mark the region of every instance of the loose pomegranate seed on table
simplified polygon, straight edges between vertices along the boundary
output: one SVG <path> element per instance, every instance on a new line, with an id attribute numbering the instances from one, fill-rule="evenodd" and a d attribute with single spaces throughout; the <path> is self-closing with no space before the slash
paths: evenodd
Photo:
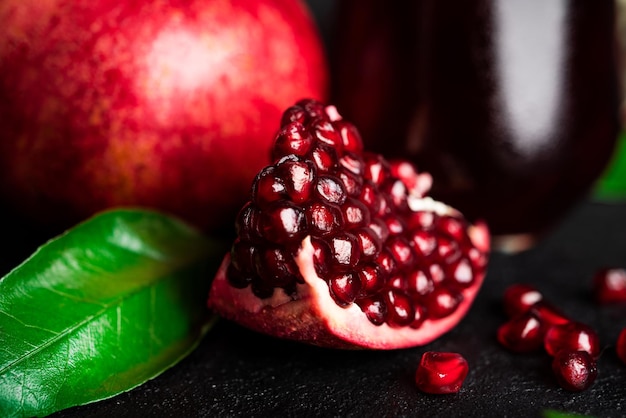
<path id="1" fill-rule="evenodd" d="M 526 311 L 510 319 L 499 327 L 497 331 L 497 339 L 503 346 L 512 351 L 522 353 L 536 351 L 542 348 L 544 343 L 545 326 L 537 315 L 532 312 Z"/>
<path id="2" fill-rule="evenodd" d="M 600 344 L 598 335 L 592 328 L 587 325 L 577 322 L 569 322 L 569 323 L 551 326 L 546 332 L 544 339 L 544 346 L 547 353 L 553 356 L 562 350 L 569 351 L 582 351 L 586 352 L 594 358 L 598 357 L 600 353 Z"/>
<path id="3" fill-rule="evenodd" d="M 526 312 L 534 305 L 543 299 L 543 295 L 533 286 L 526 284 L 515 284 L 510 286 L 505 290 L 503 298 L 503 303 L 505 311 L 508 317 L 512 318 L 519 314 Z"/>
<path id="4" fill-rule="evenodd" d="M 565 389 L 571 391 L 582 391 L 588 389 L 593 383 L 597 376 L 597 367 L 596 362 L 592 356 L 586 351 L 582 351 L 560 350 L 554 357 L 552 363 L 552 370 L 560 386 Z"/>
<path id="5" fill-rule="evenodd" d="M 416 372 L 415 379 L 418 389 L 423 392 L 431 394 L 450 394 L 459 392 L 469 371 L 469 367 L 467 362 L 464 357 L 457 353 L 449 352 L 438 352 L 430 351 L 423 354 Z"/>
<path id="6" fill-rule="evenodd" d="M 620 303 L 626 303 L 626 269 L 620 268 L 606 268 L 598 270 L 593 278 L 592 283 L 594 295 L 597 302 L 601 304 Z"/>

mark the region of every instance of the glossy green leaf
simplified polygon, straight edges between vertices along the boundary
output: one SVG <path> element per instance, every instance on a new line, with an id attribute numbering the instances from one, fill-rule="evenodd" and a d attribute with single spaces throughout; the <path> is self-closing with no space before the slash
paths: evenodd
<path id="1" fill-rule="evenodd" d="M 212 271 L 222 248 L 180 221 L 155 212 L 139 210 L 115 210 L 100 214 L 43 245 L 28 259 L 0 280 L 0 417 L 43 416 L 65 408 L 110 397 L 134 387 L 157 375 L 187 355 L 197 344 L 212 322 L 205 303 Z"/>

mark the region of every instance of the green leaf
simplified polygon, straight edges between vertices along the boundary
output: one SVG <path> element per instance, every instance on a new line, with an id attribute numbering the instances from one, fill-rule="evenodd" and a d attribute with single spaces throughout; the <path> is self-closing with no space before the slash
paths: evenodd
<path id="1" fill-rule="evenodd" d="M 621 200 L 626 198 L 626 132 L 622 132 L 619 137 L 611 160 L 607 166 L 603 174 L 596 184 L 594 191 L 594 197 L 603 200 Z"/>
<path id="2" fill-rule="evenodd" d="M 70 407 L 110 397 L 137 386 L 173 365 L 193 350 L 213 321 L 205 302 L 217 254 L 221 254 L 222 248 L 182 222 L 156 212 L 128 209 L 101 213 L 42 246 L 28 259 L 0 280 L 0 417 L 42 416 Z"/>
<path id="3" fill-rule="evenodd" d="M 546 418 L 592 418 L 592 417 L 585 415 L 581 415 L 579 414 L 562 412 L 549 409 L 551 410 L 544 410 L 543 413 L 543 417 Z"/>

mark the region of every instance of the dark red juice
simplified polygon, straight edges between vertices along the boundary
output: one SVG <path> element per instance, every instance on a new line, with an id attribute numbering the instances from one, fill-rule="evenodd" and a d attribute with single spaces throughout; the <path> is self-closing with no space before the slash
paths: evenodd
<path id="1" fill-rule="evenodd" d="M 341 113 L 359 127 L 368 147 L 391 157 L 410 158 L 422 170 L 432 173 L 435 179 L 432 195 L 463 211 L 471 219 L 486 219 L 494 236 L 525 234 L 535 236 L 550 227 L 587 193 L 612 154 L 619 127 L 619 92 L 615 48 L 615 6 L 613 1 L 517 0 L 494 0 L 383 2 L 372 0 L 342 0 L 339 4 L 333 48 L 333 100 Z"/>

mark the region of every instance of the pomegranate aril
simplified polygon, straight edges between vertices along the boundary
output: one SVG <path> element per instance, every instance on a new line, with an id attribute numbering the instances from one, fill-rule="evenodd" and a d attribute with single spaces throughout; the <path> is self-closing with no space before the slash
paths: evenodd
<path id="1" fill-rule="evenodd" d="M 623 328 L 620 333 L 617 340 L 616 345 L 616 353 L 619 359 L 625 364 L 626 364 L 626 328 Z"/>
<path id="2" fill-rule="evenodd" d="M 389 325 L 401 327 L 410 325 L 415 319 L 415 311 L 413 303 L 410 297 L 401 291 L 396 289 L 392 289 L 386 292 L 387 313 L 388 311 L 387 321 Z"/>
<path id="3" fill-rule="evenodd" d="M 355 235 L 348 232 L 342 231 L 331 237 L 328 241 L 331 249 L 332 259 L 336 265 L 344 267 L 355 267 L 359 261 L 360 257 L 360 247 L 358 239 Z"/>
<path id="4" fill-rule="evenodd" d="M 325 277 L 329 273 L 331 269 L 332 259 L 332 252 L 327 242 L 319 238 L 311 237 L 311 244 L 314 250 L 313 255 L 314 262 L 315 266 L 315 271 L 319 277 Z"/>
<path id="5" fill-rule="evenodd" d="M 412 232 L 411 237 L 411 243 L 417 255 L 422 258 L 429 258 L 434 252 L 437 247 L 437 239 L 431 232 L 423 230 L 420 230 Z"/>
<path id="6" fill-rule="evenodd" d="M 385 278 L 383 275 L 379 266 L 373 263 L 369 263 L 360 268 L 357 273 L 360 282 L 361 296 L 370 296 L 379 292 L 384 286 L 385 282 Z"/>
<path id="7" fill-rule="evenodd" d="M 363 298 L 356 301 L 357 304 L 365 314 L 369 321 L 375 325 L 381 325 L 387 321 L 387 305 L 384 300 L 380 297 L 373 297 L 369 298 Z"/>
<path id="8" fill-rule="evenodd" d="M 261 212 L 260 221 L 260 228 L 265 238 L 271 242 L 278 244 L 288 242 L 297 242 L 304 238 L 308 232 L 305 213 L 303 209 L 287 201 L 279 201 Z"/>
<path id="9" fill-rule="evenodd" d="M 278 175 L 274 166 L 269 166 L 262 170 L 257 176 L 253 184 L 252 192 L 253 200 L 259 207 L 264 208 L 270 204 L 278 201 L 282 199 L 286 196 L 286 189 L 282 180 Z"/>
<path id="10" fill-rule="evenodd" d="M 423 354 L 416 372 L 415 378 L 418 389 L 425 393 L 434 394 L 450 394 L 459 392 L 466 377 L 469 371 L 469 367 L 467 362 L 459 353 L 443 352 L 434 352 L 430 351 Z"/>
<path id="11" fill-rule="evenodd" d="M 286 194 L 291 201 L 297 203 L 304 203 L 310 198 L 314 183 L 314 168 L 310 163 L 298 159 L 293 156 L 284 157 L 277 165 L 277 172 L 283 182 Z"/>
<path id="12" fill-rule="evenodd" d="M 303 127 L 302 122 L 292 121 L 283 127 L 279 132 L 276 137 L 272 151 L 272 158 L 274 162 L 285 156 L 292 155 L 303 157 L 310 151 L 313 143 L 313 139 L 308 131 Z M 305 113 L 301 110 L 300 110 L 301 114 Z M 296 115 L 292 116 L 297 119 Z"/>
<path id="13" fill-rule="evenodd" d="M 360 291 L 360 283 L 358 278 L 351 272 L 339 272 L 337 273 L 331 274 L 328 280 L 332 296 L 339 306 L 346 306 L 353 303 Z"/>
<path id="14" fill-rule="evenodd" d="M 387 248 L 394 260 L 396 265 L 399 270 L 404 271 L 414 266 L 415 262 L 415 255 L 410 245 L 403 237 L 399 236 L 395 236 L 390 238 L 386 244 Z"/>
<path id="15" fill-rule="evenodd" d="M 264 286 L 284 287 L 294 283 L 299 273 L 298 269 L 291 255 L 283 249 L 271 247 L 255 251 L 255 262 L 257 277 Z"/>
<path id="16" fill-rule="evenodd" d="M 315 236 L 325 236 L 343 229 L 343 217 L 340 206 L 318 202 L 313 203 L 307 207 L 305 213 L 310 232 Z"/>
<path id="17" fill-rule="evenodd" d="M 343 155 L 343 142 L 339 133 L 335 131 L 334 127 L 330 121 L 323 118 L 316 118 L 309 123 L 309 128 L 320 142 L 328 145 L 335 149 L 338 155 Z"/>
<path id="18" fill-rule="evenodd" d="M 431 318 L 442 318 L 450 315 L 457 309 L 462 299 L 462 295 L 457 291 L 443 285 L 440 285 L 433 290 L 429 295 L 425 303 L 426 308 Z"/>
<path id="19" fill-rule="evenodd" d="M 337 175 L 341 181 L 345 189 L 348 196 L 354 197 L 358 197 L 362 191 L 362 187 L 363 183 L 362 178 L 350 172 L 347 169 L 343 168 L 338 171 Z"/>
<path id="20" fill-rule="evenodd" d="M 361 256 L 363 260 L 368 259 L 373 259 L 378 256 L 380 252 L 382 247 L 382 243 L 380 239 L 376 233 L 370 228 L 366 227 L 358 230 L 354 233 L 358 236 L 361 252 Z"/>
<path id="21" fill-rule="evenodd" d="M 361 180 L 364 169 L 365 165 L 363 159 L 357 154 L 351 152 L 347 152 L 340 158 L 339 162 L 343 169 L 345 169 L 352 174 Z"/>
<path id="22" fill-rule="evenodd" d="M 448 266 L 447 271 L 447 278 L 449 283 L 462 289 L 471 286 L 474 281 L 475 275 L 471 264 L 469 260 L 465 258 L 462 258 Z"/>
<path id="23" fill-rule="evenodd" d="M 285 127 L 295 122 L 301 125 L 307 121 L 309 117 L 307 113 L 302 106 L 295 105 L 286 109 L 283 113 L 280 124 L 281 127 Z M 274 147 L 276 147 L 276 140 L 274 143 Z"/>
<path id="24" fill-rule="evenodd" d="M 425 322 L 427 318 L 428 320 L 427 309 L 422 305 L 416 304 L 418 305 L 414 305 L 414 318 L 410 325 L 411 327 L 416 329 L 421 327 L 424 322 Z"/>
<path id="25" fill-rule="evenodd" d="M 357 153 L 361 153 L 363 150 L 363 143 L 360 134 L 354 125 L 350 123 L 343 120 L 338 120 L 333 122 L 336 131 L 340 134 L 343 144 L 344 150 Z"/>
<path id="26" fill-rule="evenodd" d="M 383 218 L 386 227 L 389 232 L 389 235 L 394 236 L 403 235 L 406 230 L 406 227 L 402 220 L 394 216 L 388 215 Z"/>
<path id="27" fill-rule="evenodd" d="M 506 289 L 504 293 L 503 300 L 504 309 L 508 317 L 512 318 L 529 310 L 536 304 L 543 299 L 542 294 L 533 286 L 526 284 L 513 284 Z"/>
<path id="28" fill-rule="evenodd" d="M 428 211 L 418 211 L 410 214 L 409 219 L 409 225 L 411 229 L 415 229 L 419 230 L 428 231 L 432 230 L 438 217 L 434 212 Z"/>
<path id="29" fill-rule="evenodd" d="M 255 271 L 254 265 L 255 265 L 254 259 L 256 251 L 256 248 L 247 241 L 236 239 L 231 248 L 231 265 L 244 274 L 252 275 Z"/>
<path id="30" fill-rule="evenodd" d="M 542 321 L 547 326 L 559 325 L 568 323 L 572 320 L 568 317 L 556 307 L 550 303 L 544 300 L 540 300 L 531 306 L 530 311 L 537 315 Z"/>
<path id="31" fill-rule="evenodd" d="M 389 277 L 393 276 L 397 272 L 397 268 L 396 263 L 394 259 L 390 253 L 386 250 L 381 251 L 377 257 L 375 262 L 379 265 L 383 273 Z"/>
<path id="32" fill-rule="evenodd" d="M 437 238 L 437 256 L 439 261 L 444 264 L 449 264 L 453 263 L 458 260 L 461 255 L 461 251 L 457 242 L 447 237 L 443 237 L 441 236 Z"/>
<path id="33" fill-rule="evenodd" d="M 390 234 L 386 224 L 381 218 L 376 218 L 371 220 L 370 224 L 367 226 L 373 231 L 374 231 L 381 242 L 385 242 L 388 238 Z"/>
<path id="34" fill-rule="evenodd" d="M 369 181 L 364 181 L 362 186 L 360 195 L 358 199 L 365 203 L 372 213 L 377 214 L 381 211 L 384 205 L 384 200 L 380 193 L 375 186 Z"/>
<path id="35" fill-rule="evenodd" d="M 317 196 L 325 202 L 339 205 L 343 205 L 347 198 L 347 194 L 340 179 L 334 176 L 325 175 L 318 178 L 315 189 Z"/>
<path id="36" fill-rule="evenodd" d="M 370 220 L 370 213 L 362 202 L 352 198 L 348 198 L 341 208 L 343 214 L 343 218 L 345 222 L 346 228 L 353 229 L 365 226 L 369 224 Z"/>
<path id="37" fill-rule="evenodd" d="M 378 186 L 382 185 L 384 181 L 390 177 L 390 168 L 388 164 L 381 155 L 368 152 L 363 152 L 364 167 L 364 178 L 371 181 L 373 183 Z"/>
<path id="38" fill-rule="evenodd" d="M 296 102 L 296 105 L 302 107 L 308 116 L 307 121 L 315 118 L 322 118 L 326 117 L 326 106 L 322 103 L 316 100 L 308 99 L 303 99 Z"/>
<path id="39" fill-rule="evenodd" d="M 251 202 L 247 202 L 238 213 L 235 223 L 235 230 L 236 234 L 239 239 L 252 242 L 257 240 L 260 236 L 259 225 L 259 218 L 260 214 L 258 208 Z"/>
<path id="40" fill-rule="evenodd" d="M 397 210 L 402 211 L 406 211 L 408 208 L 407 197 L 408 199 L 408 193 L 407 189 L 405 185 L 401 180 L 394 178 L 386 179 L 380 187 L 380 190 L 389 198 L 388 202 Z"/>
<path id="41" fill-rule="evenodd" d="M 597 366 L 594 358 L 584 351 L 576 351 L 562 350 L 555 355 L 552 362 L 552 370 L 560 386 L 569 391 L 582 391 L 588 389 L 593 383 L 597 376 Z"/>
<path id="42" fill-rule="evenodd" d="M 513 317 L 499 327 L 497 333 L 497 338 L 500 344 L 512 351 L 522 353 L 534 351 L 538 350 L 543 347 L 545 331 L 545 328 L 538 317 L 534 314 L 530 312 L 523 312 L 517 316 Z"/>
<path id="43" fill-rule="evenodd" d="M 459 219 L 451 216 L 440 216 L 437 221 L 437 229 L 449 236 L 453 238 L 457 243 L 464 243 L 466 239 L 465 226 Z"/>
<path id="44" fill-rule="evenodd" d="M 338 163 L 338 159 L 336 151 L 331 147 L 327 145 L 318 143 L 312 147 L 312 149 L 310 152 L 310 156 L 317 170 L 322 173 L 329 172 L 335 168 Z"/>
<path id="45" fill-rule="evenodd" d="M 594 276 L 592 281 L 594 294 L 596 301 L 601 304 L 620 303 L 626 303 L 626 269 L 618 268 L 606 268 L 598 271 Z"/>
<path id="46" fill-rule="evenodd" d="M 422 269 L 415 269 L 407 275 L 406 283 L 407 283 L 406 287 L 408 292 L 417 296 L 425 296 L 429 294 L 434 290 L 435 286 L 430 273 Z"/>
<path id="47" fill-rule="evenodd" d="M 600 344 L 598 335 L 592 328 L 582 323 L 573 321 L 564 324 L 554 325 L 547 329 L 544 339 L 544 346 L 547 353 L 553 356 L 560 351 L 583 351 L 589 353 L 593 358 L 597 358 L 600 353 Z"/>

